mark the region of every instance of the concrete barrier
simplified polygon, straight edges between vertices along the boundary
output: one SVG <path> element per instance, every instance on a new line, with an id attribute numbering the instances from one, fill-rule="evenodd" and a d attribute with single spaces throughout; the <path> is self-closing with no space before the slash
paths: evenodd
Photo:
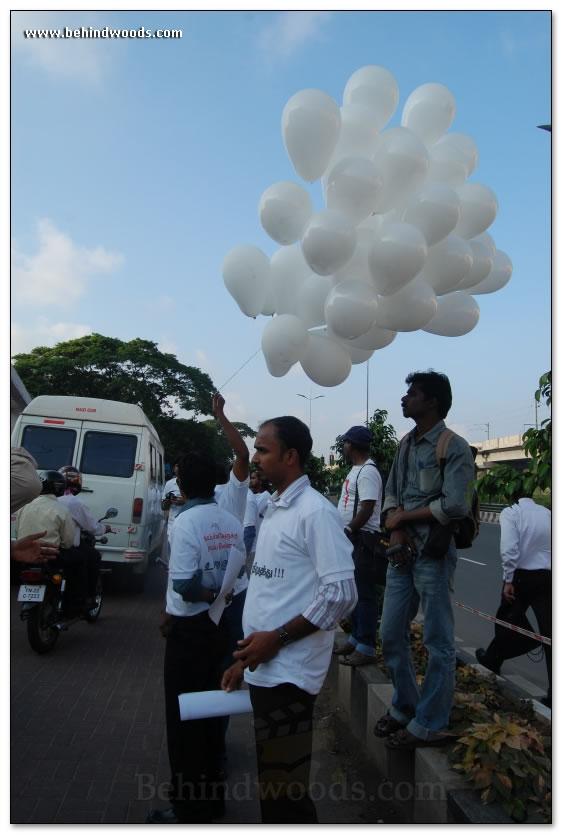
<path id="1" fill-rule="evenodd" d="M 395 803 L 404 821 L 411 823 L 514 823 L 498 803 L 482 806 L 479 793 L 467 788 L 467 783 L 460 774 L 450 768 L 446 748 L 419 748 L 409 752 L 388 750 L 382 739 L 373 735 L 373 728 L 377 720 L 390 709 L 393 692 L 393 686 L 381 670 L 374 664 L 353 668 L 338 663 L 338 656 L 333 656 L 327 679 L 341 709 L 341 717 L 372 763 L 377 774 L 378 794 L 382 799 Z"/>

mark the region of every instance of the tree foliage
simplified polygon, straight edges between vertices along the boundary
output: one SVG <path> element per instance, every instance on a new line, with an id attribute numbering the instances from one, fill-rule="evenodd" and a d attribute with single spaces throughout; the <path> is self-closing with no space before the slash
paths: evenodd
<path id="1" fill-rule="evenodd" d="M 398 446 L 398 441 L 394 427 L 387 423 L 388 411 L 381 409 L 376 409 L 367 424 L 373 436 L 373 441 L 370 447 L 370 456 L 377 466 L 381 476 L 384 487 Z M 345 461 L 343 454 L 343 441 L 337 440 L 330 450 L 335 450 L 335 462 L 336 466 L 331 472 L 331 483 L 333 488 L 339 491 L 350 469 L 350 464 Z"/>
<path id="2" fill-rule="evenodd" d="M 308 457 L 305 467 L 305 472 L 308 476 L 312 487 L 324 495 L 327 494 L 330 486 L 331 478 L 330 472 L 326 467 L 323 459 L 311 453 Z"/>
<path id="3" fill-rule="evenodd" d="M 166 461 L 170 468 L 178 458 L 191 451 L 199 451 L 210 455 L 220 462 L 227 465 L 232 464 L 233 458 L 233 451 L 220 426 L 219 422 L 213 419 L 198 422 L 192 419 L 175 418 L 167 416 L 161 416 L 155 420 L 155 425 L 165 449 Z M 243 422 L 232 422 L 244 437 L 255 437 L 256 433 Z"/>
<path id="4" fill-rule="evenodd" d="M 159 417 L 172 417 L 178 408 L 198 414 L 210 414 L 213 384 L 209 376 L 199 369 L 182 364 L 175 355 L 161 352 L 156 343 L 138 338 L 127 342 L 95 333 L 90 335 L 60 343 L 52 348 L 37 347 L 27 354 L 18 354 L 13 358 L 16 370 L 31 395 L 73 395 L 88 396 L 139 404 L 152 422 Z"/>
<path id="5" fill-rule="evenodd" d="M 520 471 L 509 465 L 496 465 L 478 479 L 475 486 L 480 501 L 512 504 L 522 496 L 533 496 L 535 491 L 551 491 L 552 447 L 552 432 L 551 417 L 542 421 L 540 428 L 532 428 L 523 433 L 523 450 L 530 460 L 526 469 Z M 539 386 L 535 393 L 535 398 L 538 403 L 544 400 L 547 406 L 551 406 L 552 393 L 551 370 L 540 377 Z"/>

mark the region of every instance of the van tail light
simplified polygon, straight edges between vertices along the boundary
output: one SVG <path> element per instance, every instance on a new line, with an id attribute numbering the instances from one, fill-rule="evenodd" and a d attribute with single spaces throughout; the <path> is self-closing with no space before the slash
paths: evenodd
<path id="1" fill-rule="evenodd" d="M 143 498 L 135 498 L 133 503 L 132 516 L 132 523 L 139 523 L 141 520 L 143 508 Z"/>

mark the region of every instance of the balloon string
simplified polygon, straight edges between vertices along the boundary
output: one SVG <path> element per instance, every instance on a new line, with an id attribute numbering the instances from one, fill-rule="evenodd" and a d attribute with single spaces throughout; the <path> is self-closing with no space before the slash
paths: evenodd
<path id="1" fill-rule="evenodd" d="M 260 346 L 257 351 L 243 363 L 243 364 L 228 380 L 219 387 L 218 391 L 220 391 L 241 371 L 262 349 Z"/>

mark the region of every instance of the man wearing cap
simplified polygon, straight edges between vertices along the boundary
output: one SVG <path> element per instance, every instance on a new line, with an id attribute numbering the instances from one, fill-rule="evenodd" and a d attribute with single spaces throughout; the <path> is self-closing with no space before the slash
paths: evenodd
<path id="1" fill-rule="evenodd" d="M 342 487 L 338 510 L 344 523 L 344 530 L 354 545 L 354 557 L 356 565 L 355 577 L 358 594 L 358 602 L 351 614 L 352 630 L 345 645 L 336 649 L 335 654 L 341 655 L 340 663 L 349 666 L 358 666 L 375 662 L 378 607 L 378 591 L 373 577 L 358 569 L 359 550 L 365 546 L 360 539 L 360 531 L 370 539 L 376 540 L 380 532 L 380 518 L 383 488 L 380 474 L 374 462 L 370 457 L 370 445 L 373 440 L 372 433 L 364 426 L 354 426 L 338 439 L 343 441 L 343 453 L 345 460 L 353 465 Z"/>

